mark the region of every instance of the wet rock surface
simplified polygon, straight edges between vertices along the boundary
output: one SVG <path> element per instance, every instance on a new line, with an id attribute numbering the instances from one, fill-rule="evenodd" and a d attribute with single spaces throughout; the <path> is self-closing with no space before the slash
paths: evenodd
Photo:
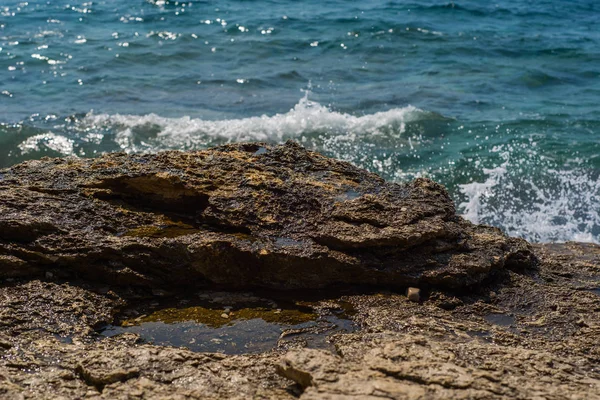
<path id="1" fill-rule="evenodd" d="M 220 286 L 227 287 L 316 288 L 342 284 L 383 285 L 388 287 L 425 286 L 456 288 L 477 284 L 505 267 L 518 270 L 533 266 L 534 259 L 526 241 L 506 237 L 497 229 L 473 225 L 458 216 L 444 187 L 423 178 L 404 185 L 385 182 L 380 177 L 340 161 L 329 159 L 289 141 L 286 145 L 235 144 L 197 152 L 167 152 L 154 155 L 109 154 L 96 159 L 46 159 L 26 162 L 0 172 L 0 277 L 38 277 L 48 273 L 64 279 L 83 278 L 118 285 L 148 286 L 153 288 Z"/>
<path id="2" fill-rule="evenodd" d="M 433 289 L 424 293 L 420 302 L 410 301 L 404 293 L 380 292 L 361 294 L 324 294 L 321 300 L 313 302 L 313 312 L 325 314 L 341 302 L 351 304 L 354 311 L 351 317 L 358 329 L 350 333 L 324 332 L 332 348 L 308 348 L 304 342 L 283 340 L 274 349 L 257 354 L 228 355 L 192 352 L 186 349 L 144 343 L 137 335 L 128 333 L 108 338 L 93 333 L 144 298 L 158 300 L 149 290 L 106 291 L 105 287 L 83 282 L 20 280 L 2 283 L 0 293 L 0 399 L 41 398 L 141 399 L 160 398 L 198 399 L 211 398 L 373 398 L 416 399 L 439 398 L 488 399 L 500 398 L 577 399 L 600 399 L 600 296 L 595 291 L 600 281 L 600 246 L 570 243 L 562 245 L 535 245 L 535 251 L 540 260 L 539 270 L 525 273 L 508 270 L 495 280 L 470 291 L 455 292 Z M 238 293 L 206 292 L 212 298 L 240 297 Z M 508 317 L 508 323 L 489 315 Z"/>
<path id="3" fill-rule="evenodd" d="M 199 153 L 168 153 L 152 156 L 111 155 L 95 160 L 45 160 L 23 164 L 1 172 L 0 206 L 0 399 L 176 399 L 245 398 L 300 399 L 364 398 L 421 399 L 447 398 L 468 399 L 600 399 L 600 246 L 578 243 L 534 245 L 505 237 L 496 229 L 474 226 L 456 217 L 444 188 L 423 179 L 404 186 L 389 184 L 372 175 L 289 144 L 282 146 L 235 145 Z M 154 343 L 130 330 L 108 338 L 100 333 L 109 326 L 127 326 L 150 321 L 172 323 L 183 319 L 217 329 L 238 319 L 283 323 L 317 321 L 306 328 L 284 327 L 271 349 L 249 354 L 210 353 Z M 351 189 L 323 180 L 323 172 L 332 170 L 357 183 Z M 342 313 L 353 329 L 322 329 L 328 317 Z M 293 307 L 280 300 L 269 302 L 276 289 L 305 288 L 285 292 Z M 353 286 L 370 273 L 377 277 L 367 282 L 381 286 Z M 257 164 L 263 170 L 243 179 L 248 166 Z M 318 201 L 305 204 L 307 186 Z M 407 298 L 409 285 L 418 292 L 419 297 Z M 339 291 L 318 288 L 345 283 Z M 192 161 L 213 155 L 212 164 Z M 263 284 L 256 283 L 269 272 L 275 274 Z M 214 187 L 200 190 L 200 182 L 212 182 Z M 402 208 L 409 210 L 414 219 L 404 219 Z M 291 223 L 293 215 L 302 216 L 298 226 Z M 245 200 L 229 209 L 237 195 Z M 287 178 L 277 182 L 285 169 Z M 237 280 L 235 273 L 250 281 Z"/>

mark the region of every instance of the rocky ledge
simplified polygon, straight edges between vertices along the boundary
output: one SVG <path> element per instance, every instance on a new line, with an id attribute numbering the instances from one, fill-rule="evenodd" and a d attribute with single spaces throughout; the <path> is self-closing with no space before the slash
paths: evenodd
<path id="1" fill-rule="evenodd" d="M 64 279 L 79 277 L 112 284 L 157 287 L 215 287 L 319 288 L 324 286 L 356 284 L 402 288 L 410 285 L 458 288 L 477 284 L 502 268 L 521 270 L 534 265 L 534 258 L 526 241 L 507 237 L 497 229 L 472 224 L 455 215 L 455 207 L 444 187 L 424 178 L 403 185 L 386 182 L 377 175 L 307 150 L 291 141 L 284 145 L 235 144 L 198 152 L 167 152 L 154 155 L 109 154 L 96 159 L 47 159 L 31 161 L 0 171 L 0 277 L 34 277 L 48 273 Z"/>
<path id="2" fill-rule="evenodd" d="M 51 159 L 27 162 L 0 172 L 0 399 L 200 399 L 215 398 L 332 399 L 423 399 L 446 398 L 479 399 L 600 399 L 600 246 L 578 243 L 531 245 L 488 227 L 474 226 L 455 215 L 454 206 L 443 187 L 423 178 L 402 186 L 385 182 L 377 176 L 290 144 L 272 147 L 262 144 L 231 145 L 200 152 L 171 152 L 145 156 L 109 155 L 93 160 Z M 235 318 L 279 320 L 284 327 L 295 311 L 281 306 L 254 310 L 237 303 L 281 291 L 307 309 L 296 316 L 326 322 L 343 309 L 354 327 L 345 331 L 317 323 L 308 330 L 321 341 L 309 340 L 300 329 L 283 329 L 273 349 L 249 354 L 208 353 L 150 343 L 137 333 L 125 332 L 109 338 L 100 333 L 109 323 L 150 321 L 152 316 L 203 313 L 202 326 L 230 326 Z M 209 299 L 214 308 L 185 308 L 198 299 Z M 420 287 L 419 297 L 404 295 L 408 285 Z M 157 311 L 145 316 L 149 307 Z"/>

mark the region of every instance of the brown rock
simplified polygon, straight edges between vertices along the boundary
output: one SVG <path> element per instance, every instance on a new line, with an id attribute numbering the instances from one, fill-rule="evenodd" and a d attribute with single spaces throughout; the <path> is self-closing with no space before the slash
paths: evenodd
<path id="1" fill-rule="evenodd" d="M 380 398 L 416 399 L 425 398 L 480 399 L 530 398 L 561 399 L 600 399 L 599 343 L 600 295 L 597 288 L 600 271 L 600 245 L 570 243 L 533 246 L 540 257 L 539 270 L 529 273 L 506 271 L 505 277 L 480 286 L 475 290 L 451 294 L 456 298 L 451 311 L 439 307 L 450 298 L 440 289 L 433 290 L 423 302 L 407 302 L 403 295 L 391 293 L 345 295 L 334 302 L 350 305 L 358 331 L 351 333 L 324 334 L 333 351 L 301 348 L 232 356 L 192 352 L 185 349 L 141 343 L 137 335 L 130 333 L 103 339 L 92 331 L 103 323 L 110 322 L 119 309 L 134 307 L 139 298 L 137 292 L 118 287 L 107 292 L 104 286 L 95 287 L 92 282 L 0 281 L 0 398 L 15 399 L 85 398 L 108 399 L 189 399 L 250 398 L 271 399 Z M 484 318 L 492 312 L 515 316 L 514 324 L 493 326 Z M 324 312 L 323 318 L 330 317 L 333 293 L 326 291 L 327 298 L 317 310 Z M 218 296 L 228 303 L 236 294 Z M 531 325 L 545 315 L 543 326 Z M 139 289 L 152 301 L 151 290 Z M 491 291 L 495 293 L 493 304 L 489 304 Z M 303 292 L 296 292 L 299 301 Z"/>
<path id="2" fill-rule="evenodd" d="M 51 268 L 55 278 L 77 277 L 119 285 L 162 287 L 199 287 L 214 284 L 235 288 L 253 286 L 276 288 L 317 288 L 335 284 L 362 284 L 401 287 L 412 285 L 460 288 L 480 282 L 498 269 L 532 267 L 534 260 L 528 244 L 522 240 L 505 237 L 498 229 L 474 225 L 456 216 L 453 203 L 443 186 L 426 179 L 418 179 L 407 184 L 388 183 L 376 175 L 307 150 L 292 142 L 283 145 L 239 144 L 192 152 L 166 152 L 153 155 L 109 154 L 96 159 L 47 159 L 26 162 L 1 171 L 0 188 L 0 277 L 34 277 Z"/>

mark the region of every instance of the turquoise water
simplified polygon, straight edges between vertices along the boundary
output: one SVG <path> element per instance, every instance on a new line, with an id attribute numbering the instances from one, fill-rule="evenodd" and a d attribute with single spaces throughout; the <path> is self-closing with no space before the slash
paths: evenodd
<path id="1" fill-rule="evenodd" d="M 429 176 L 447 185 L 462 214 L 473 221 L 498 226 L 510 234 L 541 242 L 573 240 L 600 242 L 600 3 L 592 0 L 556 1 L 385 1 L 367 0 L 362 2 L 270 1 L 46 1 L 19 2 L 3 0 L 0 9 L 0 167 L 43 156 L 92 156 L 111 151 L 150 152 L 168 149 L 197 149 L 232 141 L 249 140 L 280 142 L 291 138 L 328 155 L 347 160 L 399 182 L 418 176 Z"/>

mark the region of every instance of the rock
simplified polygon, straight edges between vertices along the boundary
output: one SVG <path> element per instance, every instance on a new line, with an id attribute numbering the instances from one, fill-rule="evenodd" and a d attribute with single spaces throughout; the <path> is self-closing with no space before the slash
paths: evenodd
<path id="1" fill-rule="evenodd" d="M 351 357 L 340 357 L 321 350 L 304 350 L 288 352 L 279 365 L 279 373 L 292 380 L 303 388 L 301 399 L 354 398 L 376 399 L 381 397 L 397 399 L 446 398 L 481 399 L 524 398 L 560 398 L 564 396 L 599 398 L 600 380 L 586 377 L 586 368 L 561 369 L 574 360 L 556 360 L 548 351 L 509 347 L 491 346 L 477 342 L 435 341 L 427 337 L 390 334 L 385 337 L 361 334 L 356 340 L 340 346 L 341 355 L 351 352 Z M 532 379 L 545 373 L 553 375 L 550 379 L 536 380 Z M 547 362 L 558 367 L 553 371 Z M 568 391 L 571 384 L 576 394 Z M 560 379 L 565 379 L 571 383 L 566 384 Z"/>
<path id="2" fill-rule="evenodd" d="M 35 277 L 50 267 L 57 278 L 68 279 L 75 277 L 117 285 L 147 286 L 158 290 L 193 288 L 214 285 L 231 288 L 260 287 L 281 289 L 326 287 L 333 284 L 462 288 L 482 282 L 497 270 L 530 268 L 536 262 L 526 241 L 506 237 L 498 229 L 471 224 L 456 215 L 454 205 L 444 187 L 424 178 L 405 184 L 388 183 L 375 174 L 307 150 L 292 141 L 284 145 L 238 144 L 191 152 L 166 152 L 153 155 L 108 154 L 96 159 L 47 159 L 25 162 L 0 172 L 0 278 Z"/>
<path id="3" fill-rule="evenodd" d="M 600 245 L 568 243 L 532 246 L 539 258 L 539 269 L 532 271 L 506 271 L 502 276 L 464 292 L 433 290 L 419 303 L 408 302 L 402 294 L 390 292 L 347 293 L 338 299 L 333 291 L 320 291 L 324 298 L 314 312 L 321 310 L 320 318 L 330 318 L 334 303 L 350 305 L 357 330 L 351 333 L 325 331 L 323 341 L 331 344 L 331 348 L 303 348 L 300 342 L 290 349 L 279 348 L 264 353 L 229 356 L 222 354 L 195 353 L 186 349 L 145 343 L 137 334 L 127 333 L 109 338 L 98 335 L 95 330 L 112 320 L 116 313 L 136 306 L 145 292 L 147 301 L 157 301 L 147 288 L 127 288 L 114 285 L 107 294 L 99 290 L 107 285 L 90 281 L 50 282 L 27 280 L 0 281 L 0 398 L 22 398 L 171 399 L 259 398 L 264 399 L 388 398 L 527 399 L 600 399 L 600 344 L 600 296 L 595 292 L 600 274 Z M 491 311 L 517 317 L 512 325 L 491 327 L 484 319 Z M 218 295 L 237 310 L 242 304 L 231 299 L 253 298 L 235 291 Z M 214 293 L 198 291 L 184 298 L 215 298 Z M 293 296 L 299 302 L 314 292 L 296 291 Z M 453 305 L 451 312 L 442 307 L 450 298 Z M 543 314 L 543 327 L 534 325 Z"/>
<path id="4" fill-rule="evenodd" d="M 88 385 L 97 387 L 100 391 L 108 384 L 119 382 L 124 382 L 132 378 L 139 376 L 140 372 L 138 368 L 126 368 L 106 369 L 105 365 L 99 370 L 94 370 L 93 368 L 85 367 L 80 364 L 76 367 L 76 372 L 79 373 Z M 106 364 L 108 360 L 100 362 Z M 98 364 L 98 359 L 94 361 Z"/>
<path id="5" fill-rule="evenodd" d="M 281 375 L 296 382 L 304 389 L 315 384 L 315 381 L 334 381 L 337 377 L 333 374 L 341 372 L 339 368 L 340 361 L 339 357 L 333 355 L 329 352 L 311 349 L 304 349 L 297 351 L 289 351 L 283 358 L 281 362 L 277 367 L 277 372 Z"/>
<path id="6" fill-rule="evenodd" d="M 419 302 L 420 300 L 420 289 L 412 287 L 409 287 L 407 291 L 407 296 L 410 301 L 415 302 Z"/>
<path id="7" fill-rule="evenodd" d="M 78 159 L 29 161 L 0 172 L 0 398 L 136 398 L 203 399 L 444 398 L 485 399 L 518 398 L 573 398 L 600 399 L 600 323 L 600 245 L 574 243 L 534 245 L 504 236 L 496 229 L 473 225 L 456 216 L 452 203 L 443 187 L 424 179 L 401 185 L 383 182 L 378 176 L 289 144 L 278 146 L 251 144 L 232 145 L 199 152 L 171 152 L 154 155 L 107 155 L 95 160 Z M 200 300 L 212 301 L 214 313 L 242 317 L 241 310 L 270 295 L 269 289 L 318 288 L 335 285 L 365 284 L 426 290 L 427 296 L 411 303 L 397 291 L 360 291 L 360 287 L 343 287 L 339 296 L 334 290 L 296 290 L 285 293 L 289 300 L 259 302 L 263 315 L 286 314 L 289 304 L 303 305 L 317 301 L 310 317 L 326 323 L 314 327 L 314 340 L 282 341 L 271 352 L 235 355 L 195 353 L 183 348 L 150 344 L 134 331 L 107 338 L 97 332 L 127 314 L 135 318 L 148 312 L 139 305 L 145 302 L 155 311 Z M 353 332 L 331 329 L 332 324 L 344 324 L 341 313 L 352 320 Z M 512 316 L 511 324 L 489 324 L 489 314 Z M 263 288 L 248 294 L 229 290 L 249 286 Z M 280 335 L 292 337 L 305 328 L 289 328 Z M 201 288 L 218 284 L 217 292 Z M 220 341 L 207 335 L 197 340 Z"/>

